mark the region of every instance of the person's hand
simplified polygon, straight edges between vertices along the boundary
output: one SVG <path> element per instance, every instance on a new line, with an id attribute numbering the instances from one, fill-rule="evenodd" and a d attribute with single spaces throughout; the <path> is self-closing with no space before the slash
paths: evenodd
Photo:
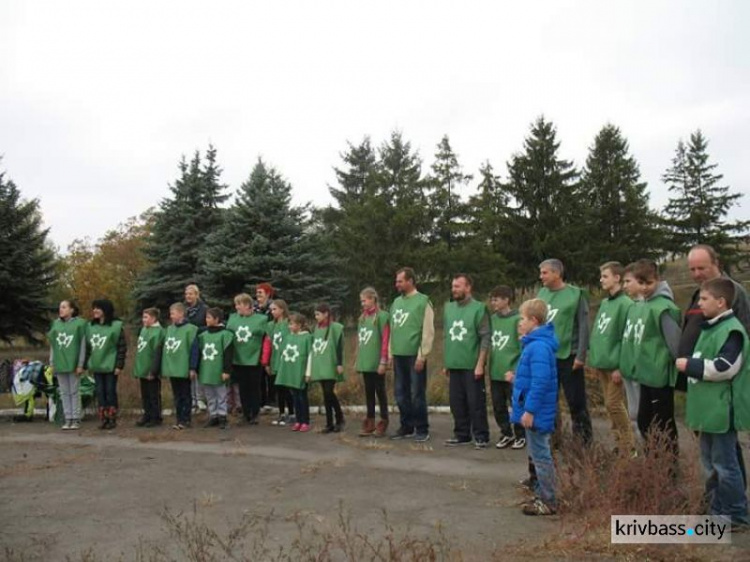
<path id="1" fill-rule="evenodd" d="M 230 380 L 230 374 L 226 373 L 222 373 L 222 381 L 225 382 L 229 380 Z"/>
<path id="2" fill-rule="evenodd" d="M 475 379 L 477 380 L 481 379 L 484 375 L 484 365 L 480 365 L 475 367 L 474 374 Z"/>
<path id="3" fill-rule="evenodd" d="M 679 358 L 675 361 L 675 365 L 678 371 L 683 372 L 685 371 L 687 367 L 688 359 L 686 358 Z"/>
<path id="4" fill-rule="evenodd" d="M 150 374 L 146 376 L 146 380 L 153 381 L 155 379 L 154 375 Z"/>
<path id="5" fill-rule="evenodd" d="M 380 363 L 377 369 L 377 373 L 382 376 L 386 374 L 386 364 Z"/>
<path id="6" fill-rule="evenodd" d="M 344 372 L 344 367 L 340 365 L 339 364 L 336 369 L 338 375 L 342 375 Z"/>
<path id="7" fill-rule="evenodd" d="M 194 370 L 190 370 L 190 371 L 189 375 L 191 380 L 195 380 L 197 377 L 197 372 Z"/>
<path id="8" fill-rule="evenodd" d="M 504 376 L 506 382 L 513 383 L 515 377 L 515 373 L 512 371 L 507 371 Z"/>
<path id="9" fill-rule="evenodd" d="M 622 383 L 622 378 L 621 373 L 620 371 L 616 369 L 611 374 L 611 379 L 614 384 L 618 385 Z"/>
<path id="10" fill-rule="evenodd" d="M 83 374 L 85 370 L 81 367 L 79 367 L 75 369 L 75 374 L 80 376 L 81 375 Z"/>
<path id="11" fill-rule="evenodd" d="M 311 379 L 310 375 L 305 377 L 305 382 L 308 383 L 310 383 Z"/>
<path id="12" fill-rule="evenodd" d="M 425 364 L 426 362 L 424 358 L 418 358 L 415 362 L 415 367 L 416 371 L 420 372 L 424 370 Z"/>
<path id="13" fill-rule="evenodd" d="M 115 376 L 119 376 L 122 372 L 122 369 L 118 369 L 120 368 L 114 370 L 114 374 Z"/>
<path id="14" fill-rule="evenodd" d="M 444 367 L 441 371 L 442 375 L 447 377 L 448 375 L 449 377 L 449 370 L 445 368 Z"/>
<path id="15" fill-rule="evenodd" d="M 580 369 L 584 367 L 584 362 L 580 361 L 577 357 L 574 361 L 573 366 L 573 370 L 575 370 Z"/>
<path id="16" fill-rule="evenodd" d="M 270 365 L 266 365 L 268 366 L 265 366 L 265 370 L 268 376 L 272 376 L 273 375 L 272 370 Z"/>
<path id="17" fill-rule="evenodd" d="M 528 412 L 524 412 L 522 416 L 520 421 L 522 426 L 527 429 L 531 429 L 533 426 L 534 419 L 534 415 Z"/>

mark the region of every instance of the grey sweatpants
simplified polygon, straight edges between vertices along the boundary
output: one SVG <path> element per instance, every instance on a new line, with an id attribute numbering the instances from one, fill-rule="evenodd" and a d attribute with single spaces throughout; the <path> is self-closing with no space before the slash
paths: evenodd
<path id="1" fill-rule="evenodd" d="M 202 385 L 201 383 L 200 387 L 206 397 L 209 415 L 210 417 L 227 416 L 227 402 L 228 390 L 227 386 L 223 384 L 219 385 Z"/>
<path id="2" fill-rule="evenodd" d="M 641 391 L 639 382 L 623 378 L 623 385 L 625 389 L 627 404 L 628 416 L 634 429 L 634 433 L 636 436 L 640 436 L 637 424 L 637 417 Z"/>
<path id="3" fill-rule="evenodd" d="M 81 409 L 79 391 L 79 376 L 74 373 L 57 373 L 60 394 L 63 408 L 64 417 L 66 421 L 81 419 Z"/>

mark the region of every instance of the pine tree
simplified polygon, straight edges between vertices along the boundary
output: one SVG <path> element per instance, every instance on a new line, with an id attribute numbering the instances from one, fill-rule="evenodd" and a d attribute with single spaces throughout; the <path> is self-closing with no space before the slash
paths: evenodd
<path id="1" fill-rule="evenodd" d="M 139 279 L 134 293 L 139 309 L 150 306 L 168 307 L 173 302 L 182 300 L 185 285 L 198 280 L 202 273 L 199 268 L 199 256 L 209 234 L 221 226 L 223 219 L 223 209 L 219 206 L 228 198 L 224 193 L 226 186 L 220 183 L 221 170 L 216 163 L 216 149 L 210 146 L 206 153 L 204 163 L 198 150 L 189 163 L 183 158 L 179 165 L 181 176 L 170 189 L 172 197 L 162 201 L 154 216 L 152 229 L 143 250 L 151 265 Z"/>
<path id="2" fill-rule="evenodd" d="M 646 182 L 642 182 L 637 161 L 629 153 L 628 143 L 617 126 L 608 123 L 598 133 L 590 150 L 581 179 L 581 216 L 587 232 L 583 238 L 589 241 L 586 254 L 581 256 L 580 264 L 582 269 L 581 279 L 595 285 L 599 278 L 598 266 L 607 261 L 614 260 L 626 264 L 641 258 L 654 258 L 659 252 L 660 244 L 657 215 L 649 209 L 649 199 Z"/>
<path id="3" fill-rule="evenodd" d="M 699 129 L 690 135 L 690 140 L 687 146 L 679 140 L 672 166 L 665 172 L 662 179 L 674 195 L 664 208 L 665 223 L 668 230 L 668 249 L 677 254 L 685 254 L 693 245 L 701 243 L 712 245 L 720 254 L 725 265 L 736 261 L 738 256 L 737 244 L 741 237 L 747 233 L 750 221 L 727 221 L 726 217 L 730 209 L 736 205 L 742 194 L 730 192 L 730 187 L 720 185 L 724 175 L 714 173 L 719 164 L 709 164 L 708 141 Z"/>
<path id="4" fill-rule="evenodd" d="M 0 341 L 11 342 L 14 337 L 22 337 L 32 342 L 39 342 L 39 334 L 47 329 L 55 306 L 47 300 L 57 270 L 54 252 L 47 239 L 49 230 L 43 228 L 38 200 L 22 200 L 20 192 L 13 181 L 5 178 L 5 172 L 0 172 L 0 288 Z"/>
<path id="5" fill-rule="evenodd" d="M 578 279 L 581 272 L 576 260 L 585 252 L 586 241 L 580 235 L 580 218 L 577 213 L 578 174 L 572 162 L 558 158 L 559 143 L 556 138 L 556 130 L 553 124 L 541 117 L 531 126 L 531 134 L 525 140 L 523 153 L 514 155 L 508 165 L 509 180 L 507 190 L 512 199 L 509 227 L 508 249 L 509 273 L 521 285 L 534 285 L 537 281 L 538 264 L 544 259 L 554 257 L 562 260 L 566 268 L 566 278 L 573 280 Z"/>

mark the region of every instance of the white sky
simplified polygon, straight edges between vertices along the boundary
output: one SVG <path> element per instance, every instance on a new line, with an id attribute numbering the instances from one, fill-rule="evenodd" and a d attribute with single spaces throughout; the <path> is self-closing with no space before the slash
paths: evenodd
<path id="1" fill-rule="evenodd" d="M 296 202 L 330 203 L 328 190 L 347 140 L 357 143 L 368 133 L 377 146 L 396 128 L 420 151 L 426 172 L 441 136 L 447 133 L 466 171 L 475 174 L 486 158 L 505 177 L 507 159 L 521 148 L 532 121 L 542 113 L 557 125 L 562 156 L 582 166 L 595 134 L 608 121 L 621 127 L 651 189 L 652 207 L 662 207 L 668 197 L 659 177 L 669 165 L 678 139 L 701 127 L 708 138 L 710 155 L 734 190 L 750 192 L 750 1 L 611 2 L 381 2 L 77 1 L 2 0 L 0 8 L 0 164 L 26 197 L 39 198 L 53 241 L 64 248 L 74 237 L 96 237 L 160 201 L 176 177 L 179 158 L 213 143 L 231 191 L 246 179 L 259 154 L 281 171 L 294 186 Z M 748 218 L 748 197 L 732 216 Z"/>

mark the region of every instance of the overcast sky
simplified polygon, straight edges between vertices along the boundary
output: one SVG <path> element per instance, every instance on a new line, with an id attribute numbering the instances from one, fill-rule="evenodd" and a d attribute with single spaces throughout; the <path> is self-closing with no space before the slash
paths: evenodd
<path id="1" fill-rule="evenodd" d="M 709 152 L 730 186 L 746 194 L 750 189 L 750 1 L 614 2 L 363 2 L 81 1 L 2 0 L 0 9 L 0 164 L 26 197 L 39 198 L 53 241 L 64 248 L 73 238 L 96 237 L 130 217 L 160 202 L 177 176 L 179 156 L 215 144 L 225 181 L 233 191 L 246 179 L 258 155 L 279 169 L 294 186 L 296 202 L 329 203 L 328 190 L 347 140 L 357 143 L 367 134 L 379 146 L 395 128 L 420 152 L 427 170 L 442 134 L 447 134 L 466 171 L 473 174 L 487 158 L 505 176 L 507 159 L 521 148 L 531 122 L 542 113 L 557 126 L 562 156 L 582 165 L 595 134 L 608 121 L 621 127 L 650 187 L 652 207 L 662 207 L 668 196 L 659 178 L 672 159 L 677 141 L 700 127 L 710 141 Z M 748 196 L 732 216 L 750 218 Z"/>

